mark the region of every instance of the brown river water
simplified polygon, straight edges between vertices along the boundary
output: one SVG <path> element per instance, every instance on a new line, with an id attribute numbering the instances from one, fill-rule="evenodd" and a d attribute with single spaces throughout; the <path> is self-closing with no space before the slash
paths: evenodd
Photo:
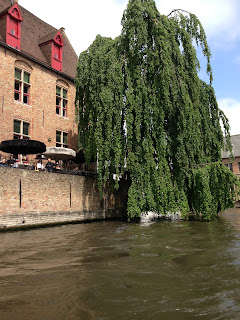
<path id="1" fill-rule="evenodd" d="M 149 224 L 128 223 L 116 221 L 69 225 L 46 228 L 0 233 L 0 320 L 40 320 L 143 319 L 157 320 L 188 319 L 240 319 L 240 209 L 231 209 L 220 215 L 218 220 L 210 222 L 162 221 Z"/>

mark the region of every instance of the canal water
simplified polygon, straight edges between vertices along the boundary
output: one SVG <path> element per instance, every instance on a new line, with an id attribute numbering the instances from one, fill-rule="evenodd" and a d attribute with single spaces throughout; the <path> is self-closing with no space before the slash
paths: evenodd
<path id="1" fill-rule="evenodd" d="M 208 222 L 185 222 L 181 221 L 171 222 L 165 221 L 148 224 L 117 222 L 100 222 L 0 233 L 0 320 L 43 320 L 140 319 L 160 320 L 185 319 L 240 319 L 240 209 L 231 209 L 220 215 L 218 221 Z"/>

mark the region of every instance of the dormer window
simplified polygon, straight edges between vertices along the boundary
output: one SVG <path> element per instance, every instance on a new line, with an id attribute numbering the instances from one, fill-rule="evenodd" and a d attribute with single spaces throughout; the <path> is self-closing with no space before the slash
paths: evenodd
<path id="1" fill-rule="evenodd" d="M 58 32 L 54 38 L 53 37 L 52 46 L 52 67 L 57 70 L 60 71 L 62 71 L 62 56 L 63 44 L 62 37 L 60 31 L 58 31 Z"/>
<path id="2" fill-rule="evenodd" d="M 17 37 L 19 32 L 18 31 L 18 22 L 16 20 L 12 19 L 10 19 L 10 24 L 11 34 L 16 36 Z"/>
<path id="3" fill-rule="evenodd" d="M 21 25 L 22 19 L 21 14 L 19 10 L 19 8 L 17 4 L 15 4 L 8 10 L 7 15 L 6 34 L 6 43 L 11 46 L 19 50 L 20 50 L 21 42 Z"/>
<path id="4" fill-rule="evenodd" d="M 53 46 L 53 54 L 55 59 L 60 60 L 61 60 L 61 47 L 58 45 L 54 43 Z"/>
<path id="5" fill-rule="evenodd" d="M 62 61 L 63 41 L 62 36 L 60 31 L 57 31 L 45 36 L 39 40 L 39 45 L 47 61 L 54 69 L 62 72 Z"/>

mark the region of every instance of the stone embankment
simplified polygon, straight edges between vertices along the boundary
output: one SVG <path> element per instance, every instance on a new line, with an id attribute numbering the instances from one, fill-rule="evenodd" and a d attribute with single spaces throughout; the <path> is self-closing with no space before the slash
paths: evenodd
<path id="1" fill-rule="evenodd" d="M 4 230 L 14 228 L 33 227 L 38 226 L 80 222 L 117 218 L 125 218 L 126 213 L 127 191 L 127 182 L 123 181 L 120 185 L 120 190 L 112 192 L 106 187 L 101 197 L 97 187 L 97 181 L 96 177 L 83 176 L 43 172 L 4 167 L 0 167 L 0 230 Z"/>

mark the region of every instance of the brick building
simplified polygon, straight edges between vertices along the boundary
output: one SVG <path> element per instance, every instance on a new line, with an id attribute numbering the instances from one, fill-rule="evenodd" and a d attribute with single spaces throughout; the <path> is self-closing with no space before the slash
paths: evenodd
<path id="1" fill-rule="evenodd" d="M 78 58 L 63 29 L 58 30 L 41 20 L 18 4 L 18 0 L 0 0 L 0 118 L 0 141 L 16 138 L 37 140 L 45 143 L 47 147 L 54 146 L 67 146 L 76 150 L 77 144 L 77 124 L 75 118 L 75 91 L 74 80 Z"/>
<path id="2" fill-rule="evenodd" d="M 222 158 L 223 164 L 229 168 L 232 172 L 238 176 L 240 176 L 240 135 L 233 135 L 232 137 L 231 135 L 232 150 L 234 158 L 234 160 L 233 162 L 230 158 L 230 152 L 222 151 Z"/>

